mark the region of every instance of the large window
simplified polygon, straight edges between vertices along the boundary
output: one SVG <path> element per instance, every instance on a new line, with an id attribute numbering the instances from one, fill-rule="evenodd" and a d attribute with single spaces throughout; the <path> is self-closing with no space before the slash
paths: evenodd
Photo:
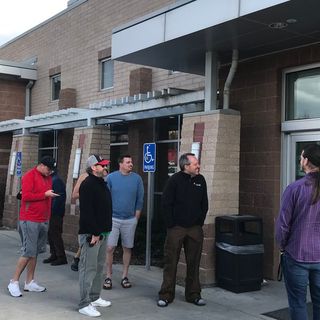
<path id="1" fill-rule="evenodd" d="M 51 77 L 51 100 L 54 101 L 59 99 L 60 92 L 61 88 L 61 74 L 58 74 Z"/>
<path id="2" fill-rule="evenodd" d="M 287 73 L 285 78 L 286 82 L 285 116 L 285 120 L 294 120 L 303 119 L 320 118 L 320 67 L 316 68 Z"/>
<path id="3" fill-rule="evenodd" d="M 113 87 L 114 75 L 114 61 L 109 58 L 101 61 L 101 90 L 111 88 Z"/>
<path id="4" fill-rule="evenodd" d="M 58 149 L 57 144 L 57 131 L 47 131 L 49 132 L 45 132 L 39 133 L 39 152 L 38 156 L 39 160 L 44 156 L 52 156 L 57 162 L 57 153 Z"/>

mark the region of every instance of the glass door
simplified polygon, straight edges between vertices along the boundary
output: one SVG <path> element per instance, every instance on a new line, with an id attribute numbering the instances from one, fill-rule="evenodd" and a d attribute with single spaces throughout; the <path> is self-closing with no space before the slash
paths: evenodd
<path id="1" fill-rule="evenodd" d="M 317 132 L 297 133 L 292 133 L 287 136 L 286 149 L 283 165 L 283 171 L 285 174 L 283 184 L 283 189 L 289 184 L 294 181 L 304 176 L 304 172 L 300 169 L 300 157 L 301 153 L 305 146 L 312 143 L 316 143 L 320 145 L 320 133 L 318 130 Z"/>

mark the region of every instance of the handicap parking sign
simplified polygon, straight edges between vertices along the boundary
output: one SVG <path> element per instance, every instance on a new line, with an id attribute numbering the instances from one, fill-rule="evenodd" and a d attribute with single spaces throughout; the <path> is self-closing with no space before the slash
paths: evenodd
<path id="1" fill-rule="evenodd" d="M 156 168 L 156 144 L 154 143 L 145 143 L 143 146 L 143 171 L 146 172 L 155 172 Z"/>
<path id="2" fill-rule="evenodd" d="M 21 177 L 22 175 L 22 152 L 17 152 L 16 155 L 16 173 L 17 177 Z"/>

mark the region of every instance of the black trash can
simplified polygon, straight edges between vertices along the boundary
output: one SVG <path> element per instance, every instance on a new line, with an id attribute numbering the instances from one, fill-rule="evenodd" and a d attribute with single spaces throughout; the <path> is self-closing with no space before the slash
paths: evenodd
<path id="1" fill-rule="evenodd" d="M 222 216 L 216 217 L 215 223 L 216 239 L 216 281 L 218 286 L 236 293 L 260 290 L 263 279 L 263 255 L 264 251 L 263 240 L 263 227 L 261 218 L 249 215 L 233 215 L 229 216 Z"/>

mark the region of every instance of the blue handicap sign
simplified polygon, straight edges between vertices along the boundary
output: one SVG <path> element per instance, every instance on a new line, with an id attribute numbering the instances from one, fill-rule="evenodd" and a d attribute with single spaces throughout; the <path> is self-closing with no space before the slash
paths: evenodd
<path id="1" fill-rule="evenodd" d="M 23 176 L 22 175 L 22 152 L 17 152 L 16 157 L 16 175 L 19 177 Z"/>
<path id="2" fill-rule="evenodd" d="M 143 146 L 143 171 L 146 172 L 155 172 L 156 168 L 156 144 L 154 143 L 145 143 Z"/>

